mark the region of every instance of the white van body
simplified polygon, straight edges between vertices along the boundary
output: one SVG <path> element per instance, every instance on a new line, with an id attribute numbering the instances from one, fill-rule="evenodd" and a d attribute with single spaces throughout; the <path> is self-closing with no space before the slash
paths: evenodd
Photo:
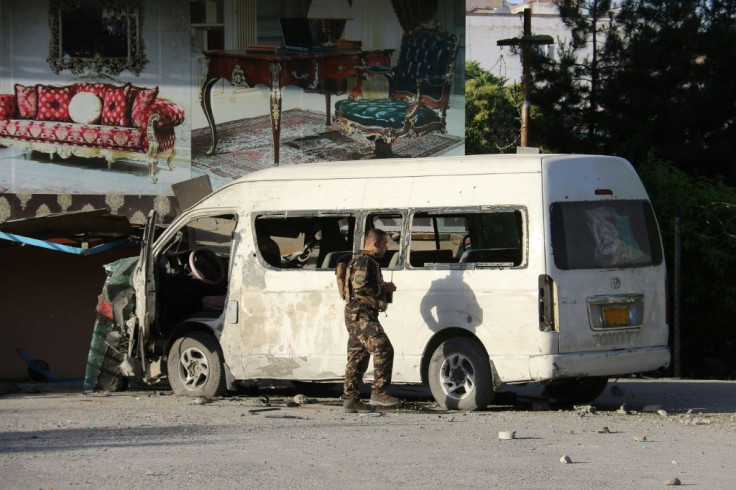
<path id="1" fill-rule="evenodd" d="M 390 306 L 379 318 L 394 347 L 393 383 L 431 383 L 439 375 L 446 392 L 459 389 L 453 383 L 466 383 L 456 398 L 464 398 L 478 383 L 498 388 L 506 384 L 601 379 L 589 395 L 596 397 L 609 377 L 656 370 L 669 363 L 665 265 L 658 231 L 644 187 L 629 162 L 615 157 L 555 155 L 482 155 L 461 157 L 347 162 L 285 166 L 255 172 L 226 185 L 186 211 L 143 251 L 134 282 L 137 296 L 138 348 L 148 372 L 172 356 L 172 342 L 199 329 L 216 337 L 229 387 L 239 380 L 272 379 L 335 381 L 344 378 L 347 338 L 343 314 L 344 303 L 337 291 L 334 267 L 279 268 L 268 264 L 257 244 L 256 220 L 275 229 L 293 219 L 339 216 L 353 224 L 341 232 L 355 254 L 360 250 L 367 217 L 394 225 L 395 258 L 383 267 L 384 278 L 398 285 Z M 161 326 L 158 313 L 164 301 L 156 262 L 172 250 L 171 243 L 192 218 L 232 216 L 229 250 L 224 252 L 227 269 L 222 313 L 176 320 L 179 325 Z M 461 247 L 473 251 L 463 238 L 452 259 L 413 266 L 408 255 L 421 255 L 413 244 L 433 233 L 437 248 L 458 241 L 452 230 L 457 223 L 484 222 L 497 210 L 516 230 L 514 259 L 461 261 Z M 436 362 L 446 365 L 443 374 L 430 375 L 432 360 L 442 342 L 459 337 L 480 348 L 489 365 L 460 350 L 452 360 L 448 355 Z M 444 405 L 475 409 L 491 400 L 487 395 L 475 403 Z M 196 386 L 195 373 L 189 372 L 185 388 Z M 185 394 L 203 394 L 201 390 L 174 389 Z M 615 249 L 618 259 L 599 258 Z M 438 226 L 448 226 L 449 233 L 438 233 Z M 193 361 L 182 356 L 181 365 Z M 489 244 L 494 234 L 485 232 Z"/>

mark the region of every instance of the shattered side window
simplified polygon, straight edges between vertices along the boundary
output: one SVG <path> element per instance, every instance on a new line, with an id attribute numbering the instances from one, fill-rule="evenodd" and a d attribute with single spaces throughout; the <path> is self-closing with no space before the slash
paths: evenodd
<path id="1" fill-rule="evenodd" d="M 404 218 L 402 214 L 398 213 L 372 213 L 367 216 L 366 225 L 366 229 L 377 228 L 386 232 L 388 236 L 388 249 L 385 255 L 378 261 L 383 269 L 392 269 L 401 267 L 403 262 L 401 255 L 401 245 L 404 222 Z"/>
<path id="2" fill-rule="evenodd" d="M 620 201 L 600 201 L 556 203 L 551 206 L 551 219 L 554 260 L 559 269 L 585 269 L 644 266 L 662 263 L 661 244 L 653 212 L 648 201 Z"/>
<path id="3" fill-rule="evenodd" d="M 274 268 L 281 269 L 293 269 L 314 270 L 335 269 L 337 259 L 341 254 L 352 253 L 355 218 L 350 215 L 335 215 L 325 216 L 315 213 L 315 216 L 303 216 L 293 217 L 261 215 L 256 217 L 255 224 L 256 249 L 265 263 Z"/>
<path id="4" fill-rule="evenodd" d="M 504 207 L 496 209 L 485 209 L 462 213 L 446 213 L 416 212 L 412 219 L 411 234 L 409 248 L 409 261 L 412 268 L 433 268 L 447 264 L 468 264 L 457 266 L 461 268 L 486 268 L 515 267 L 523 265 L 524 255 L 524 215 L 521 210 L 510 207 Z"/>

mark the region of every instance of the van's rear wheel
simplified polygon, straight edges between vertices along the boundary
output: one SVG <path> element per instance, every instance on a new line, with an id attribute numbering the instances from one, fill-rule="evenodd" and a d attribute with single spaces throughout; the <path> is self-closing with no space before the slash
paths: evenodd
<path id="1" fill-rule="evenodd" d="M 546 386 L 546 391 L 553 397 L 559 401 L 563 401 L 570 404 L 577 404 L 593 402 L 604 390 L 608 382 L 608 378 L 604 377 L 581 377 L 556 380 L 549 382 Z"/>
<path id="2" fill-rule="evenodd" d="M 471 411 L 484 408 L 492 401 L 494 393 L 492 389 L 492 376 L 488 357 L 481 345 L 475 339 L 459 337 L 449 339 L 438 346 L 430 360 L 428 372 L 429 385 L 433 396 L 440 406 L 446 409 L 455 409 Z"/>
<path id="3" fill-rule="evenodd" d="M 186 336 L 178 338 L 172 345 L 168 355 L 167 365 L 169 381 L 174 394 L 195 397 L 208 397 L 221 396 L 226 393 L 226 384 L 222 354 L 216 341 L 213 336 L 205 332 L 191 332 Z"/>

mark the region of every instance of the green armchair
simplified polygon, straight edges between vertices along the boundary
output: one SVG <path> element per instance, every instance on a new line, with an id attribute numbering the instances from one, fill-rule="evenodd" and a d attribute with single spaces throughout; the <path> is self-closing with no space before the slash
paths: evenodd
<path id="1" fill-rule="evenodd" d="M 391 147 L 394 140 L 404 137 L 411 137 L 435 131 L 445 132 L 446 123 L 445 118 L 450 96 L 450 90 L 454 76 L 455 61 L 459 46 L 459 39 L 433 19 L 408 32 L 403 33 L 398 63 L 393 67 L 367 66 L 356 66 L 357 83 L 347 99 L 338 101 L 335 105 L 335 113 L 342 130 L 348 133 L 365 133 L 369 139 L 374 140 L 376 157 L 388 157 L 393 155 Z M 373 75 L 384 75 L 389 85 L 388 98 L 362 98 L 362 80 Z"/>

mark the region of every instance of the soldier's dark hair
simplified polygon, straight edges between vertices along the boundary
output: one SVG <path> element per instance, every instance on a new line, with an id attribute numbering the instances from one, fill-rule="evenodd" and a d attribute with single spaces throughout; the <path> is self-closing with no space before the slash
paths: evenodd
<path id="1" fill-rule="evenodd" d="M 386 232 L 380 229 L 376 228 L 372 228 L 367 230 L 365 235 L 364 242 L 364 246 L 373 242 L 374 241 L 380 241 L 383 237 L 388 236 Z"/>

